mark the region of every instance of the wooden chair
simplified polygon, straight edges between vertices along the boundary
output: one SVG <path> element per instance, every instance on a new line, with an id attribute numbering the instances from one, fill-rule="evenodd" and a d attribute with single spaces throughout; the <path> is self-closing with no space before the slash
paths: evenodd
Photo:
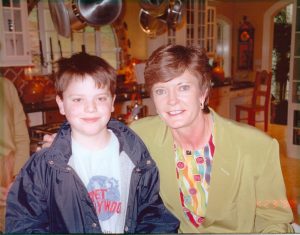
<path id="1" fill-rule="evenodd" d="M 243 120 L 247 120 L 249 125 L 255 126 L 256 119 L 255 121 L 255 119 L 256 113 L 260 112 L 264 112 L 264 131 L 267 132 L 268 128 L 269 107 L 270 99 L 271 83 L 272 77 L 272 73 L 265 70 L 261 71 L 257 71 L 256 74 L 255 82 L 252 99 L 252 104 L 236 105 L 236 120 L 239 121 Z M 247 118 L 245 118 L 241 119 L 241 115 L 240 114 L 242 111 L 247 112 Z"/>

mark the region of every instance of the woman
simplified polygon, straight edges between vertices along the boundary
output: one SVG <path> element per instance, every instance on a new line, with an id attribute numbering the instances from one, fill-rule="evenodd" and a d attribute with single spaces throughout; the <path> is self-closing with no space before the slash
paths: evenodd
<path id="1" fill-rule="evenodd" d="M 145 71 L 145 78 L 146 86 L 151 95 L 157 110 L 158 116 L 144 118 L 132 123 L 131 127 L 143 140 L 157 164 L 160 174 L 160 193 L 165 205 L 180 221 L 180 227 L 179 232 L 186 233 L 283 233 L 294 232 L 291 224 L 293 217 L 291 209 L 286 198 L 285 187 L 280 167 L 278 142 L 257 129 L 253 127 L 223 118 L 207 106 L 210 88 L 210 69 L 205 51 L 192 47 L 186 47 L 178 45 L 171 45 L 158 48 L 151 56 L 146 64 Z"/>
<path id="2" fill-rule="evenodd" d="M 13 82 L 7 78 L 0 76 L 0 115 L 1 113 L 0 122 L 0 234 L 5 231 L 5 217 L 7 193 L 15 177 L 28 158 L 30 151 L 30 141 L 26 121 L 26 116 L 16 88 Z"/>
<path id="3" fill-rule="evenodd" d="M 157 163 L 160 173 L 161 186 L 160 193 L 166 206 L 181 221 L 180 232 L 187 233 L 283 233 L 294 232 L 290 224 L 293 220 L 292 211 L 286 198 L 285 187 L 280 167 L 278 142 L 255 128 L 223 118 L 207 107 L 210 88 L 210 70 L 207 58 L 204 51 L 196 48 L 177 45 L 170 45 L 158 48 L 147 61 L 145 69 L 145 81 L 159 115 L 154 117 L 148 117 L 132 123 L 131 127 L 142 139 Z"/>

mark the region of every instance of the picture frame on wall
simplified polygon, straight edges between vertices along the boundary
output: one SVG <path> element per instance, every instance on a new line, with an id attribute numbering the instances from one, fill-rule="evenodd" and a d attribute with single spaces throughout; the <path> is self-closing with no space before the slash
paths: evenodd
<path id="1" fill-rule="evenodd" d="M 254 28 L 251 23 L 247 21 L 247 17 L 245 16 L 244 15 L 243 22 L 239 27 L 238 38 L 238 61 L 237 59 L 238 64 L 237 66 L 239 70 L 253 70 L 253 63 L 254 43 Z"/>

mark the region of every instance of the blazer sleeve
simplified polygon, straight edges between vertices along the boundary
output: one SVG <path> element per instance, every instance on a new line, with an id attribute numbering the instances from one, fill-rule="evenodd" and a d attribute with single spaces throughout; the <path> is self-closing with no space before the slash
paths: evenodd
<path id="1" fill-rule="evenodd" d="M 168 210 L 164 205 L 162 200 L 159 194 L 159 176 L 157 167 L 155 166 L 144 174 L 138 188 L 139 197 L 137 219 L 137 223 L 135 231 L 137 233 L 177 233 L 180 224 L 178 219 L 172 214 Z"/>
<path id="2" fill-rule="evenodd" d="M 20 101 L 16 88 L 12 85 L 11 90 L 11 96 L 13 104 L 13 110 L 14 130 L 14 134 L 13 132 L 15 147 L 16 145 L 15 160 L 13 174 L 15 177 L 19 172 L 20 170 L 28 159 L 30 155 L 30 142 L 27 125 L 26 124 L 26 117 L 24 112 L 23 107 Z"/>
<path id="3" fill-rule="evenodd" d="M 287 200 L 285 187 L 280 165 L 279 150 L 278 142 L 273 138 L 270 145 L 266 149 L 266 155 L 261 157 L 263 157 L 266 159 L 265 164 L 261 173 L 257 181 L 256 190 L 257 196 L 256 209 L 255 228 L 255 232 L 260 233 L 290 233 L 294 231 L 291 225 L 293 220 L 293 216 L 288 200 Z"/>
<path id="4" fill-rule="evenodd" d="M 47 203 L 45 195 L 45 189 L 44 184 L 39 171 L 36 166 L 39 165 L 32 159 L 24 166 L 24 167 L 19 174 L 15 180 L 9 192 L 7 200 L 6 217 L 6 225 L 5 227 L 6 233 L 41 233 L 48 232 L 49 228 L 47 208 Z M 36 155 L 36 158 L 43 158 L 42 156 Z M 34 158 L 34 156 L 30 157 Z"/>

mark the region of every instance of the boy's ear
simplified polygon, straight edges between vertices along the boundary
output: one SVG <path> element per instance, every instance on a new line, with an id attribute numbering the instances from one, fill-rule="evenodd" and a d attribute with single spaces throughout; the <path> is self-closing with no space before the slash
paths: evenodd
<path id="1" fill-rule="evenodd" d="M 63 107 L 63 102 L 59 96 L 57 94 L 56 96 L 56 100 L 59 110 L 62 115 L 65 115 L 64 106 Z"/>
<path id="2" fill-rule="evenodd" d="M 114 104 L 116 97 L 116 95 L 114 95 L 112 99 L 112 102 L 111 113 L 114 112 L 115 108 L 114 109 Z"/>

